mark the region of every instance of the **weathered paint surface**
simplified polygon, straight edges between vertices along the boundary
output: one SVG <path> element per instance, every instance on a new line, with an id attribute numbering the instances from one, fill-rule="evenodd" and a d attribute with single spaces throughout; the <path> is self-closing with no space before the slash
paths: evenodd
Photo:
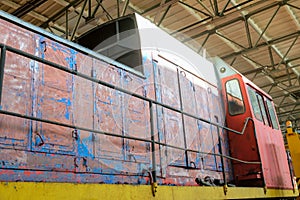
<path id="1" fill-rule="evenodd" d="M 217 127 L 212 123 L 224 124 L 225 116 L 219 89 L 208 80 L 204 80 L 189 72 L 182 66 L 178 66 L 155 50 L 142 50 L 144 78 L 104 60 L 96 56 L 89 56 L 84 49 L 75 50 L 71 47 L 57 41 L 29 31 L 0 19 L 0 27 L 8 27 L 0 31 L 0 40 L 5 44 L 59 65 L 113 85 L 115 87 L 109 87 L 54 68 L 48 65 L 10 52 L 6 54 L 2 95 L 1 110 L 71 125 L 77 128 L 68 128 L 57 125 L 0 114 L 0 192 L 6 188 L 5 199 L 11 199 L 10 194 L 18 195 L 24 189 L 37 198 L 55 191 L 61 192 L 52 195 L 56 198 L 82 198 L 86 197 L 95 199 L 104 195 L 109 198 L 153 198 L 149 184 L 156 178 L 159 185 L 171 185 L 175 187 L 159 186 L 156 199 L 198 198 L 199 193 L 208 199 L 221 198 L 243 198 L 290 197 L 298 195 L 294 190 L 282 190 L 282 185 L 290 185 L 288 174 L 284 174 L 284 181 L 278 180 L 282 177 L 279 165 L 269 171 L 265 170 L 266 186 L 279 189 L 275 190 L 256 188 L 228 188 L 227 194 L 221 187 L 185 187 L 197 185 L 194 178 L 203 178 L 207 176 L 218 179 L 223 179 L 224 172 L 228 182 L 233 181 L 234 175 L 229 158 L 221 159 L 220 154 L 229 155 L 229 144 L 227 132 Z M 153 105 L 147 101 L 114 88 L 119 88 L 155 101 Z M 237 147 L 231 147 L 232 155 L 238 156 L 240 144 L 236 141 Z M 261 154 L 264 159 L 277 159 L 265 151 Z M 269 149 L 274 149 L 275 155 L 283 152 L 271 145 Z M 234 129 L 240 130 L 243 125 L 239 125 Z M 194 118 L 188 115 L 198 116 L 202 120 Z M 249 152 L 244 152 L 248 161 L 253 161 L 246 156 Z M 247 137 L 244 144 L 249 146 Z M 240 118 L 238 122 L 244 122 L 244 118 Z M 269 139 L 265 137 L 258 137 L 263 140 Z M 157 144 L 150 142 L 151 137 Z M 210 66 L 198 66 L 206 69 Z M 148 140 L 142 142 L 136 138 Z M 262 149 L 267 150 L 268 145 Z M 39 184 L 36 182 L 48 182 Z M 152 105 L 152 110 L 148 109 Z"/>
<path id="2" fill-rule="evenodd" d="M 0 125 L 0 181 L 9 181 L 89 182 L 144 184 L 150 181 L 147 172 L 152 170 L 151 143 L 104 135 L 13 117 L 1 115 Z M 2 105 L 2 109 L 22 114 L 86 128 L 120 135 L 147 139 L 151 139 L 149 102 L 143 100 L 107 87 L 67 73 L 49 66 L 12 53 L 7 53 L 5 69 Z M 140 77 L 95 58 L 93 58 L 47 38 L 0 20 L 0 26 L 8 29 L 1 29 L 0 40 L 6 44 L 68 68 L 125 89 L 183 111 L 200 117 L 206 120 L 221 123 L 224 119 L 218 89 L 189 73 L 182 70 L 177 71 L 177 66 L 163 59 L 153 60 L 151 51 L 143 51 L 143 63 L 145 79 Z M 154 116 L 154 136 L 156 141 L 183 148 L 187 148 L 192 150 L 219 154 L 218 129 L 206 122 L 200 121 L 164 107 L 156 105 L 153 109 Z M 189 185 L 195 185 L 195 178 L 209 176 L 222 179 L 222 170 L 221 161 L 219 156 L 188 152 L 161 145 L 155 145 L 156 163 L 158 182 L 162 184 Z M 227 142 L 227 136 L 225 132 L 221 133 L 223 153 L 228 155 Z M 232 175 L 230 167 L 230 160 L 225 160 L 225 166 L 226 176 L 230 179 Z M 195 169 L 183 168 L 187 165 Z"/>
<path id="3" fill-rule="evenodd" d="M 281 130 L 272 127 L 267 120 L 264 122 L 256 117 L 251 105 L 253 101 L 247 91 L 250 87 L 253 88 L 262 99 L 261 109 L 269 112 L 265 107 L 265 101 L 270 98 L 267 94 L 260 89 L 247 79 L 239 74 L 236 74 L 223 79 L 223 83 L 225 86 L 226 81 L 234 79 L 239 81 L 245 107 L 245 111 L 241 114 L 237 115 L 231 115 L 227 112 L 227 122 L 229 126 L 235 129 L 241 129 L 246 122 L 244 119 L 249 118 L 251 119 L 246 127 L 243 135 L 229 134 L 230 143 L 232 156 L 243 159 L 262 162 L 259 164 L 250 164 L 233 161 L 233 167 L 234 169 L 236 182 L 240 185 L 245 186 L 265 186 L 268 188 L 275 188 L 292 189 L 293 187 L 292 180 L 283 141 Z"/>

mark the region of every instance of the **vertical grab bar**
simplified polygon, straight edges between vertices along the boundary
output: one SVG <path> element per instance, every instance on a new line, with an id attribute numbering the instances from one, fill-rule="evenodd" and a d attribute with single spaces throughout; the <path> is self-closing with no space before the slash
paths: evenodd
<path id="1" fill-rule="evenodd" d="M 156 168 L 155 146 L 154 124 L 153 117 L 153 102 L 151 101 L 149 101 L 150 119 L 150 124 L 151 138 L 151 142 L 152 160 L 152 175 L 153 179 L 152 188 L 152 193 L 154 197 L 156 192 L 157 187 L 157 183 Z"/>
<path id="2" fill-rule="evenodd" d="M 1 109 L 2 95 L 3 82 L 4 74 L 4 70 L 6 55 L 6 48 L 4 45 L 2 48 L 1 46 L 1 50 L 0 65 L 0 107 Z"/>

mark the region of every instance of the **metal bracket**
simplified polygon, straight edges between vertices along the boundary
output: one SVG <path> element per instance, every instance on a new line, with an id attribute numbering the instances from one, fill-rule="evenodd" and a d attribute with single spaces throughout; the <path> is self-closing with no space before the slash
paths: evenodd
<path id="1" fill-rule="evenodd" d="M 154 181 L 151 185 L 152 190 L 152 194 L 155 198 L 155 195 L 157 191 L 158 184 L 155 182 Z"/>
<path id="2" fill-rule="evenodd" d="M 228 186 L 226 185 L 224 185 L 223 188 L 224 194 L 227 195 L 228 190 Z"/>

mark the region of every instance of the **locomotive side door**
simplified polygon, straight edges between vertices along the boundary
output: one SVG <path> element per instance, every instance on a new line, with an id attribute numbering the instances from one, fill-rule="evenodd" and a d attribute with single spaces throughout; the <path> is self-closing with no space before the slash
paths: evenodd
<path id="1" fill-rule="evenodd" d="M 275 188 L 291 188 L 291 180 L 288 166 L 286 153 L 284 147 L 283 141 L 282 134 L 279 128 L 272 100 L 264 92 L 257 88 L 253 84 L 249 83 L 246 86 L 247 92 L 249 96 L 249 103 L 251 106 L 251 114 L 255 127 L 256 136 L 258 143 L 261 160 L 262 170 L 263 175 L 265 183 L 265 186 Z"/>
<path id="2" fill-rule="evenodd" d="M 225 100 L 226 118 L 227 126 L 231 129 L 238 131 L 244 130 L 243 134 L 237 134 L 230 131 L 228 135 L 229 140 L 231 156 L 240 160 L 241 161 L 233 160 L 232 162 L 234 170 L 234 175 L 236 183 L 240 186 L 264 186 L 263 182 L 262 169 L 260 163 L 261 160 L 259 152 L 258 143 L 256 136 L 254 121 L 252 119 L 248 97 L 247 91 L 245 89 L 245 84 L 240 74 L 236 74 L 222 79 L 223 88 L 224 88 L 223 92 Z"/>

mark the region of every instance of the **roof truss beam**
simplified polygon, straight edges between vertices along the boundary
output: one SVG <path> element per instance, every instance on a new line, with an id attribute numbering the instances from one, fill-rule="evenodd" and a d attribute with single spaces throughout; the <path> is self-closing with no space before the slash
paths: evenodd
<path id="1" fill-rule="evenodd" d="M 45 0 L 33 0 L 26 2 L 26 3 L 14 11 L 12 14 L 13 15 L 19 18 L 23 17 L 26 14 L 30 12 L 41 5 L 47 1 Z"/>

